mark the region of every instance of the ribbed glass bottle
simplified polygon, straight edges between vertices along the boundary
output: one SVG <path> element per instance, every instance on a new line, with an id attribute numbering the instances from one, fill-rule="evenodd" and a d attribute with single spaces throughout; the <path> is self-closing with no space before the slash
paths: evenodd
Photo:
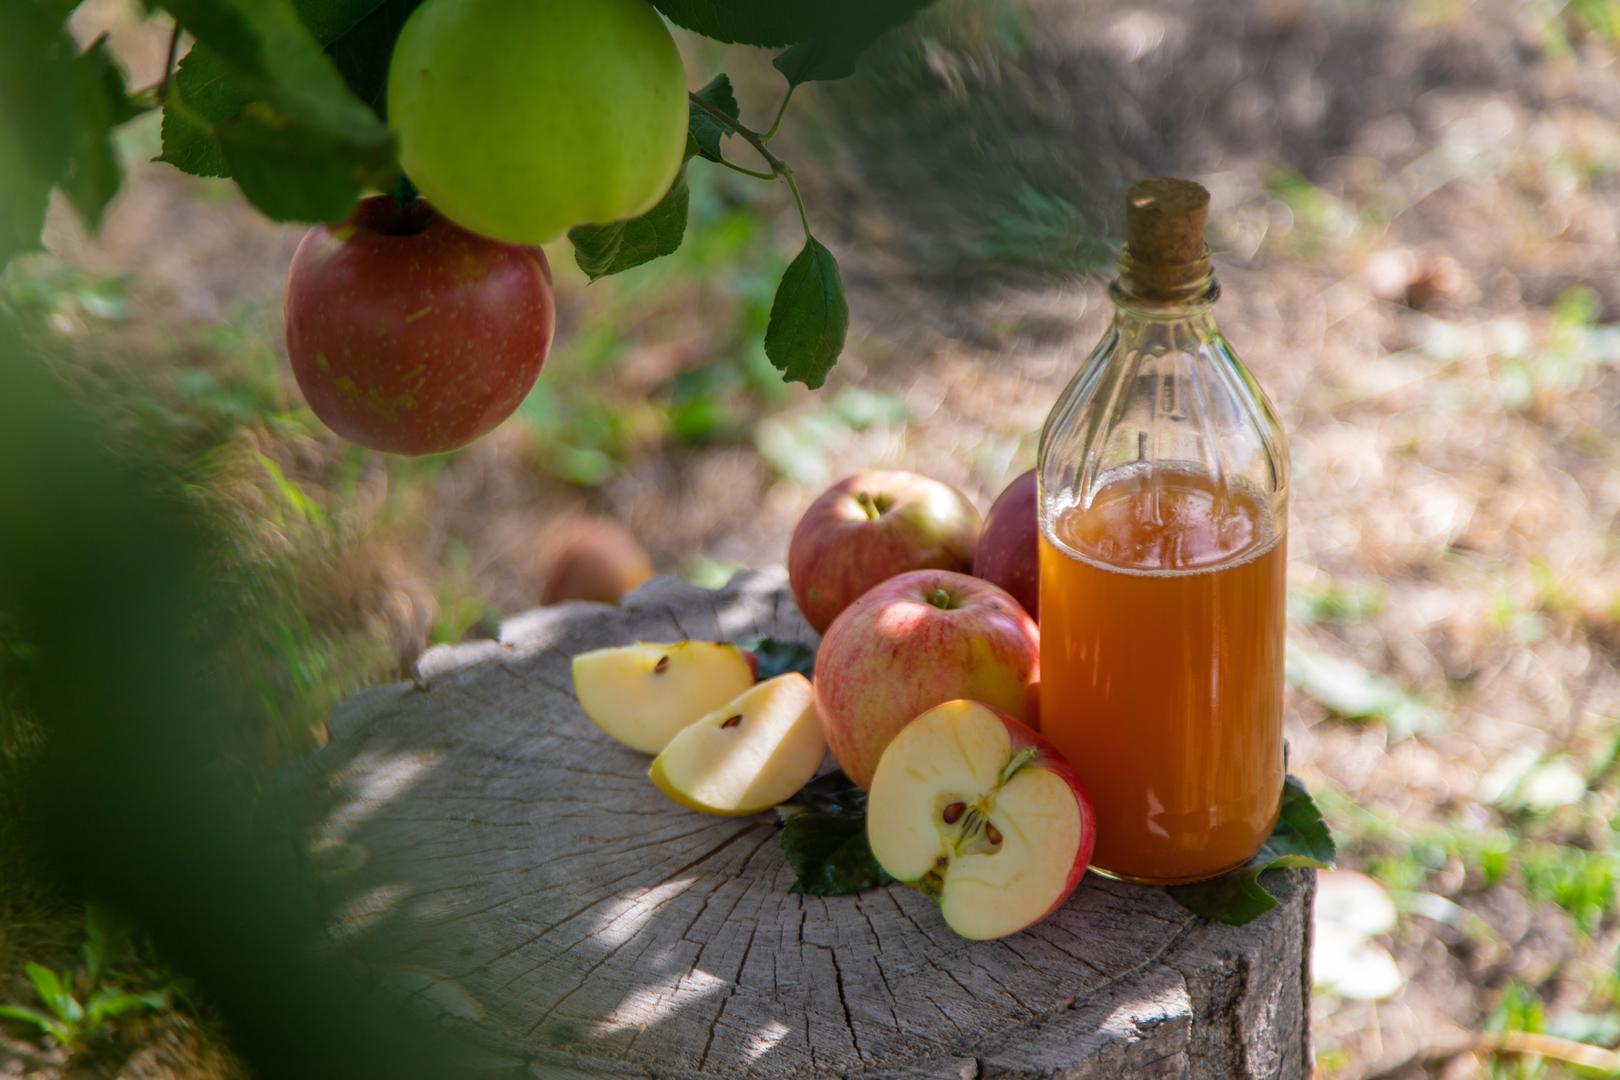
<path id="1" fill-rule="evenodd" d="M 1225 341 L 1211 313 L 1219 293 L 1202 235 L 1209 194 L 1192 182 L 1166 179 L 1140 182 L 1127 195 L 1127 244 L 1113 290 L 1115 320 L 1052 409 L 1041 437 L 1040 472 L 1041 729 L 1073 763 L 1089 787 L 1099 823 L 1093 866 L 1114 876 L 1162 885 L 1208 878 L 1247 861 L 1269 835 L 1279 809 L 1283 775 L 1282 714 L 1288 459 L 1284 434 L 1262 389 Z"/>

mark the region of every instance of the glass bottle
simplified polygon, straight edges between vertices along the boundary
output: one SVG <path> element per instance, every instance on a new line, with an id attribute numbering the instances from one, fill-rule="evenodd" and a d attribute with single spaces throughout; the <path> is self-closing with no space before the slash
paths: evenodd
<path id="1" fill-rule="evenodd" d="M 1284 434 L 1262 389 L 1226 343 L 1211 314 L 1219 292 L 1203 236 L 1209 193 L 1189 180 L 1161 179 L 1138 182 L 1127 193 L 1126 244 L 1111 294 L 1117 310 L 1113 323 L 1055 404 L 1041 435 L 1039 470 L 1042 730 L 1076 767 L 1090 790 L 1099 825 L 1093 867 L 1112 876 L 1160 885 L 1212 877 L 1247 861 L 1269 835 L 1279 810 L 1283 777 L 1282 717 L 1288 460 Z"/>

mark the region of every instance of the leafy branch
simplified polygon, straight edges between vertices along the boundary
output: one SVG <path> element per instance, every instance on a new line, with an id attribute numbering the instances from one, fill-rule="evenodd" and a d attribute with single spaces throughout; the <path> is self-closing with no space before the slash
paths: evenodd
<path id="1" fill-rule="evenodd" d="M 0 267 L 38 245 L 52 188 L 61 190 L 93 230 L 124 179 L 110 138 L 114 129 L 145 111 L 162 108 L 162 161 L 194 176 L 230 177 L 258 210 L 273 220 L 318 222 L 342 219 L 367 189 L 390 190 L 401 174 L 393 138 L 382 116 L 389 66 L 400 30 L 423 0 L 148 0 L 147 8 L 173 17 L 164 69 L 157 83 L 132 92 L 103 40 L 80 51 L 66 27 L 77 0 L 21 0 L 0 5 L 0 109 L 18 119 L 8 180 L 0 189 Z M 848 311 L 836 258 L 813 236 L 803 192 L 793 170 L 771 147 L 800 84 L 847 77 L 872 41 L 925 7 L 931 0 L 787 0 L 762 6 L 754 0 L 650 0 L 671 21 L 714 39 L 782 49 L 772 61 L 788 85 L 765 131 L 744 126 L 729 80 L 723 75 L 691 96 L 687 161 L 696 156 L 761 182 L 783 182 L 793 199 L 805 241 L 777 288 L 764 343 L 766 354 L 787 380 L 820 386 L 842 350 L 848 330 Z M 678 249 L 686 231 L 689 190 L 684 166 L 660 204 L 636 219 L 572 230 L 577 262 L 592 279 L 626 270 Z M 749 144 L 766 168 L 753 168 L 727 159 L 719 145 L 729 135 Z M 176 64 L 182 37 L 194 42 Z"/>

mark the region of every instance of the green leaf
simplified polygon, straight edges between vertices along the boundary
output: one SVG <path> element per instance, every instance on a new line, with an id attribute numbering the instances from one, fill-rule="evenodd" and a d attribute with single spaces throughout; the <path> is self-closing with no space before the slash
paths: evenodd
<path id="1" fill-rule="evenodd" d="M 1388 679 L 1370 672 L 1353 661 L 1333 656 L 1292 640 L 1285 653 L 1285 671 L 1288 682 L 1303 691 L 1333 713 L 1348 719 L 1382 721 L 1397 738 L 1435 729 L 1442 721 L 1441 714 Z"/>
<path id="2" fill-rule="evenodd" d="M 838 80 L 854 74 L 859 59 L 878 37 L 908 20 L 934 0 L 894 0 L 873 5 L 851 21 L 825 30 L 815 36 L 799 42 L 775 57 L 772 62 L 792 87 L 806 82 Z"/>
<path id="3" fill-rule="evenodd" d="M 687 157 L 701 156 L 710 161 L 720 161 L 722 157 L 720 139 L 731 134 L 731 130 L 710 114 L 692 103 L 689 107 L 689 134 L 686 152 Z M 721 73 L 694 95 L 712 108 L 733 119 L 739 119 L 740 109 L 728 76 Z"/>
<path id="4" fill-rule="evenodd" d="M 800 0 L 796 3 L 779 0 L 652 0 L 654 6 L 675 24 L 719 41 L 759 46 L 780 47 L 830 34 L 880 12 L 915 11 L 922 5 L 915 0 Z"/>
<path id="5" fill-rule="evenodd" d="M 1168 888 L 1169 894 L 1184 907 L 1208 919 L 1230 925 L 1245 925 L 1274 908 L 1278 900 L 1261 884 L 1261 875 L 1267 870 L 1290 867 L 1333 868 L 1337 848 L 1319 810 L 1302 784 L 1291 775 L 1285 778 L 1280 816 L 1267 842 L 1245 866 L 1209 881 Z"/>
<path id="6" fill-rule="evenodd" d="M 376 6 L 364 17 L 331 35 L 316 30 L 318 38 L 326 44 L 328 54 L 352 92 L 375 111 L 379 117 L 386 117 L 385 101 L 388 70 L 397 38 L 405 22 L 423 0 L 367 0 Z M 300 3 L 300 10 L 309 5 L 309 0 Z"/>
<path id="7" fill-rule="evenodd" d="M 194 176 L 211 177 L 227 176 L 229 169 L 213 127 L 236 115 L 251 102 L 251 96 L 232 83 L 222 60 L 204 46 L 197 45 L 181 58 L 173 76 L 163 112 L 161 129 L 162 151 L 158 159 Z"/>
<path id="8" fill-rule="evenodd" d="M 136 994 L 124 992 L 108 988 L 100 991 L 92 996 L 86 1008 L 87 1024 L 97 1026 L 122 1014 L 138 1009 L 162 1009 L 168 1005 L 166 997 L 157 993 Z"/>
<path id="9" fill-rule="evenodd" d="M 35 1010 L 22 1006 L 0 1005 L 0 1017 L 6 1018 L 30 1024 L 48 1031 L 55 1026 L 55 1020 Z"/>
<path id="10" fill-rule="evenodd" d="M 848 328 L 848 310 L 837 262 L 828 249 L 812 237 L 807 237 L 805 246 L 785 271 L 773 302 L 764 342 L 766 355 L 777 369 L 783 372 L 785 381 L 799 381 L 812 389 L 820 387 L 842 351 Z"/>
<path id="11" fill-rule="evenodd" d="M 112 966 L 120 962 L 129 951 L 132 933 L 131 923 L 119 913 L 97 902 L 91 902 L 86 905 L 85 914 L 86 939 L 82 949 L 89 986 L 98 987 Z"/>
<path id="12" fill-rule="evenodd" d="M 319 130 L 359 142 L 384 141 L 387 134 L 375 113 L 349 91 L 340 74 L 323 52 L 320 41 L 290 0 L 157 0 L 189 32 L 216 56 L 237 86 L 286 115 Z M 316 25 L 334 35 L 354 23 L 376 6 L 376 0 L 348 0 L 338 4 L 308 4 L 310 11 L 325 13 Z"/>
<path id="13" fill-rule="evenodd" d="M 346 216 L 360 195 L 365 175 L 377 180 L 387 171 L 389 158 L 294 123 L 257 102 L 215 130 L 229 172 L 247 198 L 265 215 L 277 221 L 332 221 Z"/>
<path id="14" fill-rule="evenodd" d="M 843 895 L 886 884 L 894 879 L 885 872 L 873 856 L 867 838 L 865 821 L 866 793 L 841 773 L 830 773 L 812 781 L 793 801 L 776 808 L 784 827 L 778 841 L 797 878 L 790 892 L 820 896 Z"/>
<path id="15" fill-rule="evenodd" d="M 790 672 L 797 672 L 808 678 L 813 677 L 816 648 L 802 643 L 767 637 L 758 637 L 736 641 L 738 647 L 748 650 L 756 656 L 759 666 L 758 679 L 762 681 Z M 804 790 L 811 791 L 814 783 Z"/>
<path id="16" fill-rule="evenodd" d="M 219 5 L 206 0 L 161 0 L 199 40 L 178 66 L 164 110 L 162 160 L 196 176 L 233 176 L 251 202 L 273 219 L 315 221 L 344 216 L 365 183 L 388 186 L 397 170 L 391 138 L 370 101 L 380 98 L 386 78 L 386 57 L 409 9 L 403 0 L 233 0 Z"/>
<path id="17" fill-rule="evenodd" d="M 636 218 L 604 225 L 580 226 L 568 232 L 574 248 L 576 262 L 592 281 L 616 274 L 676 251 L 684 239 L 688 218 L 690 195 L 684 168 L 666 194 L 651 210 Z M 731 131 L 696 104 L 689 106 L 689 131 L 685 158 L 700 156 L 712 161 L 721 161 L 720 140 Z M 729 78 L 721 73 L 695 95 L 708 105 L 735 119 L 740 113 Z"/>
<path id="18" fill-rule="evenodd" d="M 34 987 L 41 1001 L 59 1018 L 65 1020 L 74 1019 L 73 1013 L 79 1011 L 78 1005 L 66 988 L 62 979 L 52 970 L 35 962 L 27 962 L 25 966 L 25 973 Z"/>
<path id="19" fill-rule="evenodd" d="M 81 53 L 63 24 L 72 5 L 36 0 L 11 0 L 0 6 L 0 108 L 6 119 L 0 126 L 0 267 L 20 252 L 38 247 L 52 186 L 61 188 L 91 228 L 98 227 L 102 212 L 121 182 L 121 170 L 110 141 L 110 131 L 136 113 L 125 92 L 123 78 L 100 40 Z"/>
<path id="20" fill-rule="evenodd" d="M 687 228 L 689 193 L 684 166 L 670 189 L 657 205 L 639 217 L 606 225 L 577 227 L 568 231 L 576 262 L 591 280 L 618 273 L 671 253 L 679 248 Z"/>

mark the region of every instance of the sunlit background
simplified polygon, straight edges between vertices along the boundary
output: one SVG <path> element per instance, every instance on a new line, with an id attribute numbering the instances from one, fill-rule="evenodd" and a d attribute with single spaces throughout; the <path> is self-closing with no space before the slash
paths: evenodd
<path id="1" fill-rule="evenodd" d="M 1032 460 L 1045 411 L 1110 317 L 1104 283 L 1126 183 L 1170 171 L 1210 187 L 1222 327 L 1276 402 L 1294 451 L 1287 724 L 1292 769 L 1311 786 L 1340 839 L 1343 872 L 1323 878 L 1315 1008 L 1317 1066 L 1324 1077 L 1555 1077 L 1620 1066 L 1620 667 L 1620 9 L 1610 0 L 1544 2 L 944 0 L 852 82 L 801 90 L 782 136 L 820 237 L 840 256 L 853 311 L 849 349 L 821 391 L 783 384 L 760 347 L 776 279 L 796 248 L 798 220 L 780 188 L 710 169 L 695 178 L 689 238 L 677 254 L 587 287 L 564 242 L 551 251 L 561 323 L 539 384 L 512 420 L 464 452 L 412 461 L 346 445 L 303 408 L 281 342 L 281 282 L 301 229 L 268 224 L 224 181 L 197 180 L 159 164 L 155 113 L 118 132 L 129 180 L 97 237 L 56 206 L 42 253 L 0 275 L 0 299 L 44 330 L 54 373 L 93 410 L 110 445 L 159 467 L 226 529 L 254 616 L 236 649 L 262 724 L 225 765 L 248 789 L 323 739 L 324 716 L 352 691 L 402 676 L 427 645 L 489 635 L 502 618 L 538 603 L 560 538 L 583 518 L 613 518 L 642 540 L 658 571 L 717 586 L 742 567 L 781 563 L 795 518 L 824 485 L 861 466 L 911 467 L 962 487 L 983 507 Z M 85 920 L 25 885 L 26 867 L 0 863 L 0 1002 L 30 999 L 24 961 L 75 964 Z M 178 999 L 128 1040 L 127 1075 L 235 1075 L 238 1068 L 207 1013 Z M 158 80 L 169 33 L 126 0 L 94 0 L 75 17 L 82 41 L 106 30 L 133 86 Z M 767 54 L 681 38 L 692 76 L 723 66 L 737 82 L 746 120 L 776 98 Z M 26 662 L 26 642 L 0 649 L 0 754 L 26 763 L 38 733 L 5 711 L 4 665 Z M 7 1053 L 57 1076 L 65 1058 L 0 1027 L 0 1077 Z"/>

